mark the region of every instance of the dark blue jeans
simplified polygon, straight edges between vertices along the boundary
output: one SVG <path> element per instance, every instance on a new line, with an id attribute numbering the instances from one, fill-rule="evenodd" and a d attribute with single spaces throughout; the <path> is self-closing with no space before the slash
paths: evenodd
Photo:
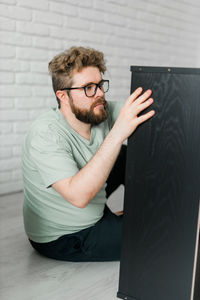
<path id="1" fill-rule="evenodd" d="M 62 236 L 54 241 L 46 243 L 38 243 L 30 241 L 31 245 L 41 254 L 50 258 L 59 260 L 80 262 L 87 261 L 111 261 L 120 260 L 120 255 L 122 231 L 122 226 L 123 216 L 117 216 L 111 212 L 109 208 L 105 205 L 104 216 L 93 226 L 75 233 Z M 119 185 L 124 184 L 125 176 L 126 154 L 126 146 L 123 145 L 120 153 L 107 181 L 107 189 L 106 187 L 107 198 L 117 189 Z"/>

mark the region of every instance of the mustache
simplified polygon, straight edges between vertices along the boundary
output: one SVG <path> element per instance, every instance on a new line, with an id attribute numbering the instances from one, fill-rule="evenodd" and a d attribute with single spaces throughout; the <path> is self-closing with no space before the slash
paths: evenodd
<path id="1" fill-rule="evenodd" d="M 93 109 L 96 105 L 101 104 L 104 106 L 105 109 L 107 106 L 107 102 L 103 96 L 102 98 L 100 98 L 96 101 L 93 103 L 92 102 L 91 109 Z"/>

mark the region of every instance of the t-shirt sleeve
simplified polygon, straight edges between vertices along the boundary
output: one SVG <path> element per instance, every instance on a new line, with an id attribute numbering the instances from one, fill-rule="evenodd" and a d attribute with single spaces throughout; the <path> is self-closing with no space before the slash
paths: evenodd
<path id="1" fill-rule="evenodd" d="M 31 139 L 29 136 L 29 153 L 30 159 L 35 167 L 39 173 L 43 181 L 45 186 L 48 187 L 57 181 L 62 179 L 71 177 L 76 174 L 79 170 L 75 161 L 73 157 L 72 151 L 70 150 L 70 146 L 66 146 L 59 142 L 59 138 L 54 134 L 50 132 L 39 132 L 41 133 L 35 132 L 37 133 L 32 134 Z"/>
<path id="2" fill-rule="evenodd" d="M 118 116 L 121 109 L 124 105 L 124 103 L 119 101 L 108 101 L 109 115 L 110 120 L 111 124 L 111 128 L 113 126 Z"/>

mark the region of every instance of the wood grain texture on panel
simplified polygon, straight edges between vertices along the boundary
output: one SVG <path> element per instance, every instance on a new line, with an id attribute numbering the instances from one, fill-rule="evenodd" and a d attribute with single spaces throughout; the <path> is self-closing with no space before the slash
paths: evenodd
<path id="1" fill-rule="evenodd" d="M 182 72 L 168 72 L 167 68 L 161 72 L 152 68 L 146 68 L 145 71 L 137 72 L 132 71 L 132 79 L 131 92 L 141 85 L 144 90 L 151 88 L 153 92 L 154 103 L 147 111 L 153 108 L 157 112 L 153 118 L 140 126 L 128 140 L 128 151 L 127 156 L 123 235 L 122 251 L 120 269 L 119 294 L 126 295 L 127 299 L 150 300 L 191 300 L 191 291 L 194 266 L 195 248 L 197 241 L 197 228 L 200 193 L 200 74 L 192 74 L 191 68 L 187 74 L 187 69 Z"/>

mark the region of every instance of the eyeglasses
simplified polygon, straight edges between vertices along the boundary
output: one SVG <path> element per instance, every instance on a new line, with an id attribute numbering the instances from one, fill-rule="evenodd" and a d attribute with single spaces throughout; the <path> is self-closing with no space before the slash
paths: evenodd
<path id="1" fill-rule="evenodd" d="M 105 93 L 109 90 L 109 80 L 102 80 L 98 83 L 90 83 L 84 86 L 80 87 L 78 87 L 64 88 L 59 90 L 69 90 L 80 89 L 84 89 L 85 94 L 87 97 L 91 97 L 95 96 L 96 92 L 97 92 L 97 88 L 98 88 Z"/>

